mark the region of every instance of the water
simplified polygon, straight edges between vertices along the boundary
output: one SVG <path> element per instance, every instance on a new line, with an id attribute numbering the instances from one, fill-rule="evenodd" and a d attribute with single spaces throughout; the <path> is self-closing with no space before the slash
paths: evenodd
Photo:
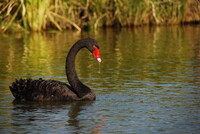
<path id="1" fill-rule="evenodd" d="M 184 26 L 141 28 L 116 30 L 112 29 L 100 30 L 98 32 L 82 33 L 73 32 L 57 33 L 28 34 L 24 33 L 4 34 L 0 34 L 0 129 L 0 133 L 28 133 L 32 134 L 45 133 L 58 133 L 62 134 L 71 133 L 115 133 L 161 133 L 166 134 L 171 133 L 196 134 L 200 133 L 200 35 L 200 26 Z M 53 79 L 65 82 L 66 78 L 64 73 L 65 59 L 66 55 L 73 43 L 79 39 L 89 36 L 96 39 L 100 45 L 102 62 L 99 70 L 98 62 L 94 59 L 93 55 L 85 50 L 81 51 L 77 56 L 76 65 L 77 71 L 81 81 L 93 89 L 97 96 L 97 100 L 93 102 L 84 102 L 60 103 L 16 102 L 9 90 L 9 85 L 17 78 L 36 78 Z"/>
<path id="2" fill-rule="evenodd" d="M 98 73 L 101 73 L 100 68 L 100 61 L 99 63 L 99 69 Z"/>

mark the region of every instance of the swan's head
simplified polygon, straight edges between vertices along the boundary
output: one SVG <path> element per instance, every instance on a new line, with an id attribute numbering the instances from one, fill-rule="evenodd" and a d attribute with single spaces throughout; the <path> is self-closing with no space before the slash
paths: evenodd
<path id="1" fill-rule="evenodd" d="M 99 46 L 97 42 L 93 39 L 89 38 L 85 38 L 87 39 L 83 39 L 86 44 L 85 44 L 88 49 L 91 53 L 93 53 L 94 56 L 98 62 L 101 62 L 100 53 Z"/>

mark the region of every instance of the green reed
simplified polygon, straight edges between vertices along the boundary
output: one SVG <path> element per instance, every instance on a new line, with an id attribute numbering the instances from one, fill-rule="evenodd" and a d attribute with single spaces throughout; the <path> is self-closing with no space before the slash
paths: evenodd
<path id="1" fill-rule="evenodd" d="M 10 29 L 16 29 L 32 31 L 52 30 L 54 29 L 62 31 L 68 29 L 75 29 L 79 31 L 83 30 L 92 29 L 96 29 L 99 27 L 108 27 L 112 26 L 117 27 L 127 27 L 143 25 L 159 25 L 178 24 L 186 22 L 200 21 L 200 10 L 199 8 L 200 4 L 199 0 L 5 0 L 2 2 L 0 2 L 0 26 L 3 32 L 4 32 Z"/>

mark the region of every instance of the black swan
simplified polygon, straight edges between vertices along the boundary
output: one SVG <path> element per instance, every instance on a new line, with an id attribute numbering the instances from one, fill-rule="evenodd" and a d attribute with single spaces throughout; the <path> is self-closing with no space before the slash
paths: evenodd
<path id="1" fill-rule="evenodd" d="M 68 85 L 65 83 L 59 81 L 53 80 L 45 80 L 41 79 L 41 78 L 37 80 L 29 79 L 23 79 L 17 80 L 11 84 L 13 85 L 9 87 L 12 93 L 16 100 L 25 101 L 56 101 L 76 101 L 89 100 L 93 100 L 97 99 L 93 91 L 88 87 L 82 83 L 80 81 L 77 75 L 75 68 L 75 58 L 79 50 L 83 48 L 87 48 L 95 57 L 98 62 L 101 62 L 100 54 L 99 49 L 98 43 L 93 39 L 89 38 L 85 38 L 87 39 L 82 39 L 78 41 L 73 45 L 68 54 L 66 60 L 66 73 L 68 81 L 70 85 Z"/>

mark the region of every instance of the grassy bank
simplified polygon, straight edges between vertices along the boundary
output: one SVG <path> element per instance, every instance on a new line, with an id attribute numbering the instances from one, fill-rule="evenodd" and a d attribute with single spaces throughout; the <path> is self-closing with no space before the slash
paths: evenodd
<path id="1" fill-rule="evenodd" d="M 4 0 L 0 2 L 0 27 L 3 32 L 10 30 L 26 30 L 31 31 L 54 30 L 58 30 L 75 29 L 79 31 L 84 30 L 91 29 L 93 30 L 99 27 L 127 27 L 145 25 L 164 25 L 179 24 L 187 22 L 200 22 L 200 0 Z"/>

